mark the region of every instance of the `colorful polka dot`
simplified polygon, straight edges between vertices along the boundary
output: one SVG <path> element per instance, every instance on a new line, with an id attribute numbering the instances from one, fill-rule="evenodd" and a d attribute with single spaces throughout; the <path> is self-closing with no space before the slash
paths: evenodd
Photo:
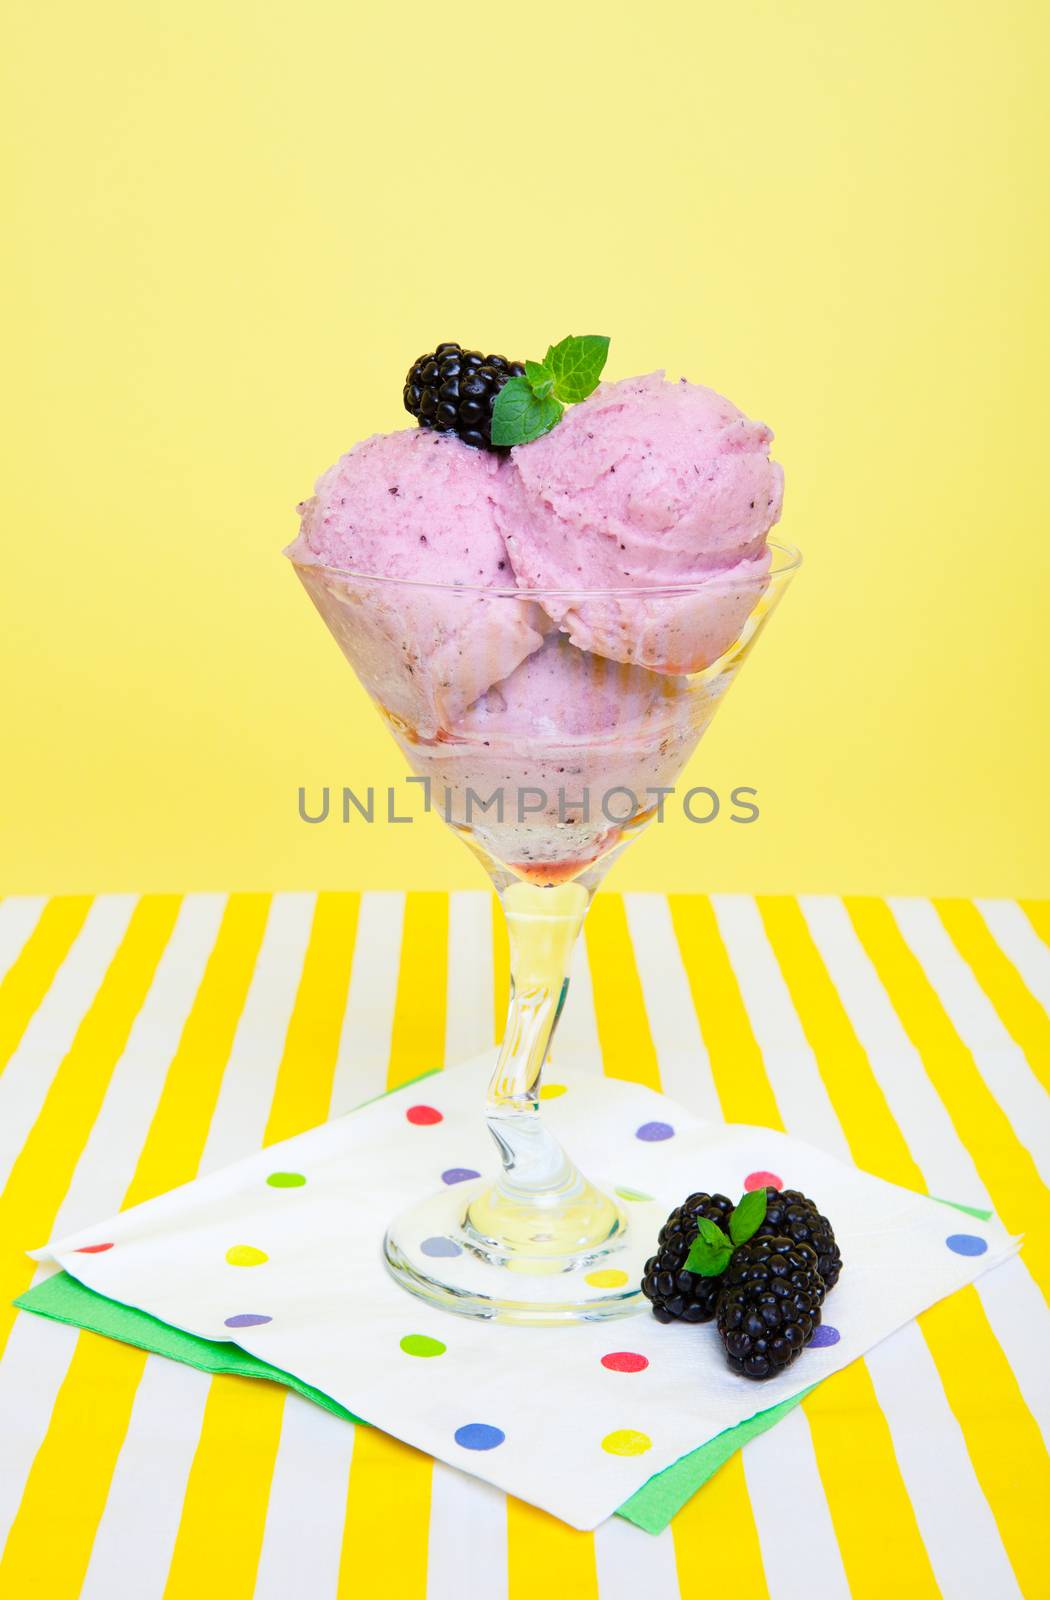
<path id="1" fill-rule="evenodd" d="M 496 1426 L 477 1422 L 464 1425 L 457 1429 L 454 1435 L 456 1443 L 469 1450 L 486 1451 L 497 1447 L 503 1443 L 506 1437 L 504 1432 Z"/>
<path id="2" fill-rule="evenodd" d="M 107 1242 L 78 1248 L 74 1253 L 87 1253 L 92 1254 L 105 1252 L 113 1248 L 113 1242 Z"/>
<path id="3" fill-rule="evenodd" d="M 610 1352 L 601 1358 L 601 1365 L 608 1370 L 621 1373 L 635 1373 L 643 1371 L 650 1365 L 648 1359 L 639 1353 L 627 1351 Z"/>
<path id="4" fill-rule="evenodd" d="M 404 1335 L 400 1341 L 400 1349 L 406 1354 L 414 1357 L 429 1358 L 439 1356 L 445 1353 L 447 1348 L 445 1344 L 439 1340 L 425 1335 L 415 1334 Z"/>
<path id="5" fill-rule="evenodd" d="M 255 1266 L 266 1263 L 269 1258 L 265 1252 L 255 1247 L 247 1245 L 236 1245 L 227 1250 L 225 1259 L 230 1265 L 245 1267 Z"/>
<path id="6" fill-rule="evenodd" d="M 421 1242 L 420 1249 L 423 1254 L 432 1258 L 451 1258 L 463 1254 L 462 1247 L 449 1238 L 440 1236 L 431 1236 Z"/>
<path id="7" fill-rule="evenodd" d="M 244 1313 L 232 1316 L 224 1320 L 224 1325 L 229 1328 L 245 1328 L 259 1326 L 270 1323 L 273 1319 L 270 1315 Z"/>
<path id="8" fill-rule="evenodd" d="M 783 1179 L 778 1175 L 769 1171 L 760 1170 L 749 1173 L 744 1181 L 744 1188 L 746 1192 L 752 1192 L 761 1188 L 772 1187 L 779 1191 L 783 1188 Z"/>
<path id="9" fill-rule="evenodd" d="M 480 1173 L 476 1170 L 463 1167 L 454 1167 L 445 1170 L 442 1174 L 442 1181 L 447 1185 L 453 1185 L 480 1177 Z"/>
<path id="10" fill-rule="evenodd" d="M 601 1449 L 610 1454 L 620 1456 L 633 1456 L 643 1454 L 651 1448 L 652 1442 L 651 1438 L 643 1432 L 631 1429 L 620 1429 L 607 1434 L 601 1441 Z"/>
<path id="11" fill-rule="evenodd" d="M 965 1233 L 949 1235 L 945 1241 L 948 1248 L 955 1253 L 967 1257 L 975 1257 L 984 1254 L 988 1248 L 987 1241 L 979 1236 Z"/>
<path id="12" fill-rule="evenodd" d="M 269 1186 L 277 1188 L 293 1188 L 300 1187 L 306 1184 L 306 1177 L 301 1173 L 277 1171 L 267 1175 L 266 1182 Z"/>
<path id="13" fill-rule="evenodd" d="M 617 1187 L 614 1192 L 620 1198 L 630 1202 L 645 1202 L 652 1201 L 654 1197 L 648 1193 L 627 1187 Z"/>
<path id="14" fill-rule="evenodd" d="M 444 1120 L 442 1113 L 432 1106 L 420 1104 L 408 1108 L 405 1114 L 408 1123 L 418 1126 L 428 1126 L 437 1124 Z"/>
<path id="15" fill-rule="evenodd" d="M 672 1138 L 675 1132 L 674 1127 L 666 1122 L 658 1121 L 651 1121 L 642 1125 L 636 1130 L 635 1137 L 644 1142 L 660 1142 Z"/>
<path id="16" fill-rule="evenodd" d="M 548 1083 L 542 1085 L 539 1092 L 539 1097 L 541 1100 L 550 1100 L 558 1098 L 564 1095 L 567 1091 L 568 1086 L 556 1083 Z"/>
<path id="17" fill-rule="evenodd" d="M 823 1348 L 833 1346 L 839 1342 L 841 1336 L 838 1329 L 826 1323 L 821 1323 L 816 1329 L 810 1342 L 810 1348 Z"/>
<path id="18" fill-rule="evenodd" d="M 600 1288 L 609 1288 L 620 1287 L 627 1284 L 629 1280 L 627 1272 L 617 1269 L 600 1269 L 587 1274 L 584 1281 L 589 1285 Z"/>

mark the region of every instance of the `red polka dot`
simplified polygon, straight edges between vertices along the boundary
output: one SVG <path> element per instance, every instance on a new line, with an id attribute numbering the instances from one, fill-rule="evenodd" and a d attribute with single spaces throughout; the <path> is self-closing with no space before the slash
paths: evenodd
<path id="1" fill-rule="evenodd" d="M 635 1373 L 645 1370 L 649 1364 L 648 1359 L 639 1353 L 627 1351 L 620 1351 L 607 1354 L 601 1358 L 601 1365 L 612 1372 Z"/>
<path id="2" fill-rule="evenodd" d="M 406 1118 L 411 1124 L 421 1126 L 433 1125 L 439 1123 L 443 1120 L 443 1114 L 434 1107 L 426 1105 L 415 1105 L 406 1110 Z"/>
<path id="3" fill-rule="evenodd" d="M 761 1188 L 772 1187 L 778 1190 L 783 1189 L 783 1179 L 775 1173 L 760 1170 L 751 1173 L 744 1179 L 744 1188 L 748 1193 Z"/>
<path id="4" fill-rule="evenodd" d="M 79 1247 L 74 1253 L 101 1253 L 109 1250 L 113 1248 L 113 1242 L 107 1242 L 84 1247 Z"/>

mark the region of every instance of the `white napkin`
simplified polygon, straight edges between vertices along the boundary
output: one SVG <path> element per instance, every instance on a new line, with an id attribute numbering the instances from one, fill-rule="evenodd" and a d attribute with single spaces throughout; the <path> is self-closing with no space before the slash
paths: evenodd
<path id="1" fill-rule="evenodd" d="M 315 1386 L 390 1434 L 541 1507 L 581 1530 L 597 1526 L 650 1478 L 711 1437 L 844 1367 L 927 1307 L 1013 1254 L 1019 1244 L 1002 1228 L 869 1176 L 796 1139 L 762 1128 L 709 1123 L 644 1087 L 608 1079 L 579 1079 L 543 1110 L 584 1171 L 597 1181 L 659 1200 L 665 1213 L 698 1188 L 738 1198 L 753 1173 L 809 1194 L 832 1221 L 846 1261 L 842 1278 L 824 1305 L 823 1344 L 810 1347 L 784 1374 L 760 1384 L 730 1374 L 714 1327 L 659 1326 L 647 1313 L 608 1323 L 559 1328 L 505 1327 L 434 1310 L 395 1285 L 381 1262 L 384 1226 L 406 1205 L 465 1173 L 492 1171 L 494 1154 L 482 1118 L 482 1094 L 491 1062 L 488 1056 L 439 1074 L 33 1253 L 56 1262 L 93 1290 L 210 1340 L 230 1340 Z M 419 1105 L 440 1113 L 440 1120 L 407 1116 Z"/>

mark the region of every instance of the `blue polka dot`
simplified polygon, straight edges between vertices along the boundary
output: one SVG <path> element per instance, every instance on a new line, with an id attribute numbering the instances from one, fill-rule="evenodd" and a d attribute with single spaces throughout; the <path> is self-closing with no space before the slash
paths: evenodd
<path id="1" fill-rule="evenodd" d="M 230 1328 L 245 1328 L 263 1325 L 272 1321 L 272 1316 L 261 1314 L 250 1314 L 246 1313 L 234 1315 L 225 1319 L 224 1325 Z"/>
<path id="2" fill-rule="evenodd" d="M 963 1233 L 948 1236 L 945 1241 L 948 1248 L 955 1253 L 967 1257 L 975 1257 L 984 1254 L 988 1248 L 987 1240 L 972 1234 Z"/>
<path id="3" fill-rule="evenodd" d="M 675 1131 L 673 1126 L 667 1123 L 659 1121 L 652 1121 L 641 1125 L 636 1131 L 635 1137 L 645 1142 L 658 1142 L 673 1138 Z"/>
<path id="4" fill-rule="evenodd" d="M 462 1254 L 462 1247 L 449 1238 L 441 1236 L 432 1236 L 422 1241 L 420 1248 L 423 1254 L 432 1257 L 456 1257 Z"/>
<path id="5" fill-rule="evenodd" d="M 484 1423 L 469 1423 L 457 1429 L 454 1436 L 456 1443 L 467 1449 L 479 1451 L 486 1451 L 497 1447 L 503 1443 L 506 1436 L 500 1428 Z"/>
<path id="6" fill-rule="evenodd" d="M 462 1182 L 480 1177 L 480 1173 L 472 1168 L 454 1167 L 443 1171 L 441 1180 L 447 1185 L 454 1185 Z"/>
<path id="7" fill-rule="evenodd" d="M 830 1347 L 838 1343 L 841 1337 L 838 1329 L 826 1323 L 822 1323 L 816 1329 L 810 1343 L 810 1348 Z"/>

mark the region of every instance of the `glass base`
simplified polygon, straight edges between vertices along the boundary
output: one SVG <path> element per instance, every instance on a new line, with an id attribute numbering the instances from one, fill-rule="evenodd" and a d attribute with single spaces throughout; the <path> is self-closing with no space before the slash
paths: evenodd
<path id="1" fill-rule="evenodd" d="M 537 1325 L 622 1318 L 649 1307 L 639 1288 L 645 1262 L 653 1252 L 664 1215 L 656 1203 L 632 1201 L 630 1221 L 607 1193 L 584 1181 L 578 1191 L 545 1212 L 526 1198 L 517 1204 L 487 1178 L 452 1186 L 404 1211 L 389 1228 L 384 1241 L 385 1264 L 399 1285 L 438 1308 L 477 1318 Z M 514 1226 L 528 1217 L 530 1227 Z"/>

